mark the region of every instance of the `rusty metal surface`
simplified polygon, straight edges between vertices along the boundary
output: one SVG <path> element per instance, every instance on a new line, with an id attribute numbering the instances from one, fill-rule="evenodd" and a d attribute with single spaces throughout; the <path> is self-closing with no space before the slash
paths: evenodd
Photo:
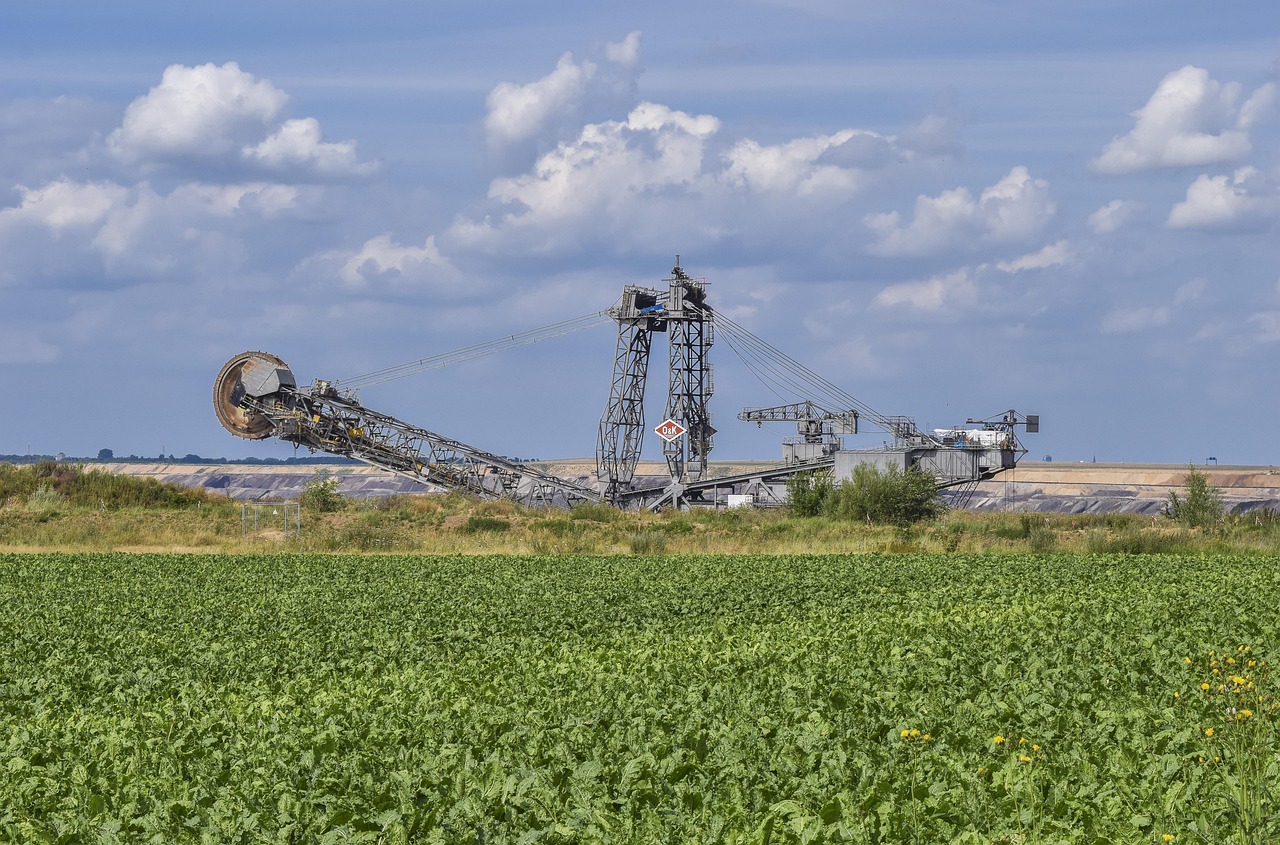
<path id="1" fill-rule="evenodd" d="M 264 377 L 280 377 L 276 373 L 281 369 L 288 373 L 288 365 L 277 356 L 255 351 L 247 351 L 235 356 L 224 365 L 215 380 L 213 391 L 213 403 L 216 416 L 225 429 L 234 435 L 248 440 L 260 440 L 269 437 L 272 432 L 272 424 L 269 418 L 247 412 L 240 407 L 240 400 L 245 394 L 244 376 L 248 373 L 258 372 L 255 382 L 260 384 Z"/>

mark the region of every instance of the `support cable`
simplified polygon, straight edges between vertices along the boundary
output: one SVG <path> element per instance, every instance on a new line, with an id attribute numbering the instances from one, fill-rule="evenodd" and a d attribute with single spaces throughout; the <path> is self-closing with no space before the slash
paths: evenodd
<path id="1" fill-rule="evenodd" d="M 333 385 L 348 389 L 357 389 L 369 387 L 412 375 L 441 368 L 579 332 L 612 321 L 607 311 L 599 311 L 455 350 L 340 380 L 334 380 Z"/>

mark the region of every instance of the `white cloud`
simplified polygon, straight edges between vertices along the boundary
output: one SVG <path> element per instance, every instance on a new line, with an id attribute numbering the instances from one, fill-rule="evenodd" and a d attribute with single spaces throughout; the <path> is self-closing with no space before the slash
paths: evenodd
<path id="1" fill-rule="evenodd" d="M 1119 200 L 1113 200 L 1091 214 L 1087 221 L 1089 228 L 1096 234 L 1107 234 L 1117 231 L 1135 213 L 1143 208 L 1142 204 L 1133 201 Z"/>
<path id="2" fill-rule="evenodd" d="M 127 106 L 121 125 L 107 137 L 107 147 L 120 162 L 143 165 L 205 164 L 235 165 L 263 172 L 280 172 L 305 178 L 366 175 L 378 169 L 376 164 L 358 162 L 354 142 L 324 143 L 319 122 L 313 118 L 280 121 L 289 97 L 267 80 L 259 80 L 233 62 L 221 65 L 208 64 L 192 67 L 173 65 L 164 70 L 161 83 Z"/>
<path id="3" fill-rule="evenodd" d="M 433 236 L 429 236 L 421 247 L 402 246 L 394 242 L 389 234 L 383 234 L 368 240 L 359 251 L 352 253 L 329 253 L 328 257 L 340 259 L 339 276 L 344 283 L 352 287 L 364 287 L 373 279 L 391 277 L 407 281 L 422 280 L 424 272 L 435 270 L 450 270 L 448 263 L 441 255 Z"/>
<path id="4" fill-rule="evenodd" d="M 1202 174 L 1188 187 L 1185 200 L 1172 206 L 1167 222 L 1170 228 L 1190 228 L 1223 226 L 1272 213 L 1277 209 L 1277 190 L 1254 167 L 1239 168 L 1231 177 L 1223 175 L 1212 177 Z"/>
<path id="5" fill-rule="evenodd" d="M 686 190 L 701 177 L 706 142 L 719 129 L 719 121 L 709 116 L 694 116 L 653 103 L 641 103 L 623 120 L 587 125 L 578 137 L 539 158 L 532 173 L 492 181 L 488 195 L 507 206 L 499 215 L 480 221 L 461 220 L 449 231 L 452 237 L 463 243 L 474 244 L 491 240 L 497 228 L 535 229 L 553 240 L 573 240 L 578 233 L 562 226 L 566 221 L 589 220 L 598 228 L 602 215 L 626 218 L 637 198 L 668 190 Z"/>
<path id="6" fill-rule="evenodd" d="M 1104 317 L 1101 328 L 1105 333 L 1131 333 L 1168 324 L 1173 312 L 1166 306 L 1140 306 L 1129 308 L 1115 308 Z"/>
<path id="7" fill-rule="evenodd" d="M 35 189 L 19 186 L 18 190 L 22 196 L 21 204 L 14 208 L 0 209 L 0 229 L 20 221 L 36 222 L 54 230 L 91 226 L 101 222 L 113 207 L 124 200 L 128 192 L 124 187 L 109 182 L 89 183 L 77 183 L 64 178 Z"/>
<path id="8" fill-rule="evenodd" d="M 271 127 L 286 104 L 287 96 L 272 84 L 243 71 L 233 62 L 220 66 L 211 63 L 193 67 L 173 65 L 164 70 L 161 83 L 128 105 L 121 126 L 108 137 L 108 147 L 120 160 L 128 162 L 155 157 L 161 158 L 218 156 L 239 150 L 243 142 Z"/>
<path id="9" fill-rule="evenodd" d="M 1008 273 L 1014 273 L 1025 270 L 1044 269 L 1055 266 L 1061 266 L 1071 260 L 1072 254 L 1068 241 L 1060 240 L 1052 244 L 1047 245 L 1039 251 L 1021 257 L 1008 262 L 997 262 L 997 268 Z"/>
<path id="10" fill-rule="evenodd" d="M 904 305 L 923 311 L 939 311 L 945 306 L 963 305 L 976 301 L 977 289 L 968 270 L 963 269 L 946 275 L 935 277 L 925 281 L 905 283 L 890 286 L 882 290 L 874 299 L 874 305 L 882 307 Z"/>
<path id="11" fill-rule="evenodd" d="M 1109 142 L 1091 165 L 1097 172 L 1119 174 L 1159 167 L 1197 166 L 1238 160 L 1250 153 L 1252 147 L 1248 131 L 1270 108 L 1276 97 L 1276 86 L 1272 83 L 1260 86 L 1246 102 L 1239 104 L 1242 88 L 1238 82 L 1222 84 L 1210 78 L 1206 69 L 1187 66 L 1166 75 L 1145 106 L 1133 113 L 1135 124 L 1130 132 Z"/>
<path id="12" fill-rule="evenodd" d="M 622 66 L 633 66 L 638 62 L 641 37 L 641 31 L 632 31 L 620 42 L 608 43 L 605 48 L 605 55 L 609 61 Z"/>
<path id="13" fill-rule="evenodd" d="M 376 163 L 362 163 L 357 159 L 354 142 L 323 142 L 319 122 L 313 118 L 287 120 L 275 133 L 255 146 L 246 146 L 242 151 L 246 158 L 256 161 L 278 170 L 297 168 L 323 176 L 366 175 L 378 170 Z"/>
<path id="14" fill-rule="evenodd" d="M 485 127 L 491 142 L 502 144 L 524 140 L 540 132 L 552 116 L 572 112 L 580 105 L 588 82 L 596 73 L 596 65 L 590 62 L 576 63 L 571 53 L 565 53 L 551 73 L 539 80 L 523 85 L 505 82 L 498 85 L 488 94 Z"/>
<path id="15" fill-rule="evenodd" d="M 803 196 L 818 194 L 846 195 L 860 188 L 861 177 L 857 169 L 823 161 L 841 157 L 841 152 L 847 146 L 851 148 L 868 141 L 873 147 L 891 142 L 875 133 L 846 129 L 833 134 L 799 138 L 777 145 L 764 146 L 751 139 L 740 140 L 725 156 L 729 166 L 724 177 L 732 184 L 759 191 L 788 193 Z"/>
<path id="16" fill-rule="evenodd" d="M 964 186 L 945 192 L 936 197 L 921 196 L 916 199 L 914 218 L 907 224 L 897 212 L 868 215 L 863 221 L 879 238 L 869 251 L 880 256 L 920 256 L 954 248 L 969 247 L 976 243 L 1010 243 L 1023 240 L 1041 231 L 1057 208 L 1050 196 L 1047 181 L 1031 177 L 1026 167 L 1017 165 L 995 185 L 984 190 L 976 201 Z"/>
<path id="17" fill-rule="evenodd" d="M 580 116 L 589 100 L 606 92 L 592 90 L 594 86 L 604 89 L 619 86 L 619 82 L 612 74 L 604 73 L 598 64 L 589 60 L 576 61 L 572 53 L 565 52 L 559 60 L 554 70 L 542 78 L 527 84 L 503 82 L 493 88 L 486 100 L 485 128 L 490 142 L 498 146 L 514 144 L 543 134 L 560 123 Z M 633 73 L 638 62 L 641 33 L 634 30 L 621 42 L 606 44 L 604 59 L 625 77 Z M 621 87 L 629 87 L 628 80 L 621 83 Z"/>

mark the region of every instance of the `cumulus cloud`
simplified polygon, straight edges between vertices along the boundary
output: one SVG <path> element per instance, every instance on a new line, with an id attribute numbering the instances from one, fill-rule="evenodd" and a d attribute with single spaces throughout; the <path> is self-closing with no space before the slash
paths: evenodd
<path id="1" fill-rule="evenodd" d="M 921 196 L 917 198 L 913 220 L 905 223 L 898 212 L 868 215 L 863 221 L 879 238 L 870 248 L 872 254 L 884 256 L 919 256 L 978 243 L 1001 244 L 1025 240 L 1042 230 L 1056 209 L 1047 181 L 1031 177 L 1026 167 L 1017 165 L 995 185 L 985 189 L 976 201 L 964 186 L 945 192 L 935 197 Z"/>
<path id="2" fill-rule="evenodd" d="M 1211 79 L 1207 70 L 1189 65 L 1167 75 L 1145 106 L 1133 113 L 1136 122 L 1131 132 L 1110 141 L 1090 164 L 1098 173 L 1119 174 L 1160 167 L 1201 166 L 1214 163 L 1236 161 L 1249 154 L 1252 148 L 1248 130 L 1272 107 L 1277 95 L 1275 83 L 1266 83 L 1241 104 L 1242 85 L 1235 82 L 1223 84 Z"/>
<path id="3" fill-rule="evenodd" d="M 376 164 L 358 162 L 354 142 L 324 143 L 319 123 L 313 118 L 281 121 L 289 97 L 266 79 L 261 81 L 232 62 L 220 66 L 211 63 L 192 67 L 172 65 L 163 72 L 161 83 L 127 106 L 121 125 L 107 137 L 107 148 L 120 162 L 142 166 L 195 164 L 248 167 L 260 171 L 285 171 L 300 177 L 364 176 L 376 169 Z"/>
<path id="4" fill-rule="evenodd" d="M 732 184 L 758 191 L 777 192 L 806 196 L 817 194 L 848 194 L 860 188 L 860 174 L 857 168 L 844 165 L 851 162 L 874 161 L 882 157 L 880 153 L 891 145 L 891 140 L 872 132 L 845 129 L 833 134 L 799 138 L 778 145 L 762 145 L 751 139 L 740 140 L 726 155 L 727 167 L 724 177 Z"/>
<path id="5" fill-rule="evenodd" d="M 548 132 L 554 133 L 575 119 L 580 119 L 590 103 L 597 99 L 609 99 L 628 92 L 634 87 L 634 75 L 638 62 L 641 33 L 635 30 L 622 41 L 605 45 L 603 60 L 607 67 L 590 60 L 577 61 L 568 51 L 561 56 L 554 70 L 542 78 L 526 84 L 503 82 L 496 86 L 487 97 L 486 132 L 491 144 L 501 146 L 522 142 Z"/>
<path id="6" fill-rule="evenodd" d="M 1185 200 L 1172 206 L 1167 223 L 1172 228 L 1220 227 L 1272 214 L 1277 210 L 1278 196 L 1276 186 L 1253 167 L 1238 168 L 1231 177 L 1201 175 L 1188 187 Z"/>
<path id="7" fill-rule="evenodd" d="M 692 115 L 652 103 L 640 103 L 625 120 L 586 125 L 578 137 L 539 158 L 532 173 L 492 181 L 488 195 L 506 206 L 499 215 L 480 221 L 462 220 L 451 229 L 451 236 L 470 245 L 490 239 L 496 228 L 537 229 L 550 237 L 574 238 L 576 233 L 566 230 L 554 233 L 562 223 L 612 213 L 615 218 L 639 198 L 661 191 L 684 189 L 702 177 L 706 141 L 720 128 L 715 117 Z"/>
<path id="8" fill-rule="evenodd" d="M 1014 273 L 1026 270 L 1044 269 L 1065 264 L 1073 258 L 1068 240 L 1060 240 L 1052 244 L 1047 245 L 1038 251 L 1007 262 L 997 262 L 997 268 L 1008 273 Z"/>
<path id="9" fill-rule="evenodd" d="M 383 234 L 366 241 L 358 251 L 347 253 L 335 252 L 328 255 L 340 261 L 339 277 L 349 287 L 364 287 L 374 280 L 390 278 L 407 281 L 422 280 L 424 272 L 451 269 L 437 247 L 434 236 L 429 236 L 421 247 L 403 246 L 394 242 L 389 234 Z"/>
<path id="10" fill-rule="evenodd" d="M 1087 225 L 1096 234 L 1109 234 L 1116 231 L 1123 226 L 1133 214 L 1142 209 L 1142 204 L 1136 202 L 1123 200 L 1113 200 L 1092 213 L 1087 220 Z"/>
<path id="11" fill-rule="evenodd" d="M 17 207 L 0 209 L 0 229 L 25 221 L 37 223 L 56 231 L 72 228 L 90 226 L 101 222 L 113 207 L 124 200 L 128 192 L 126 188 L 109 182 L 79 183 L 64 178 L 35 189 L 18 186 L 22 199 Z"/>
<path id="12" fill-rule="evenodd" d="M 358 161 L 353 141 L 337 143 L 323 142 L 319 122 L 313 118 L 287 120 L 275 133 L 255 146 L 246 146 L 242 151 L 247 158 L 278 170 L 298 169 L 326 176 L 366 175 L 377 171 L 376 163 Z"/>
<path id="13" fill-rule="evenodd" d="M 875 306 L 888 307 L 903 305 L 922 311 L 939 311 L 945 306 L 963 305 L 971 303 L 977 299 L 977 288 L 968 269 L 963 269 L 948 274 L 935 277 L 924 281 L 896 284 L 881 290 L 874 300 Z"/>

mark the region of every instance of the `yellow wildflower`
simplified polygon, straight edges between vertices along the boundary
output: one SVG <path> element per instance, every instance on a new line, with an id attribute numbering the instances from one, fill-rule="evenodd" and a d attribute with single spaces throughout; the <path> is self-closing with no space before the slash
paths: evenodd
<path id="1" fill-rule="evenodd" d="M 1018 759 L 1022 762 L 1027 763 L 1031 762 L 1032 758 L 1028 756 L 1024 755 L 1020 755 Z"/>
<path id="2" fill-rule="evenodd" d="M 1205 729 L 1204 733 L 1206 737 L 1212 737 L 1214 734 L 1214 729 L 1211 727 Z"/>
<path id="3" fill-rule="evenodd" d="M 910 732 L 910 736 L 914 738 L 920 736 L 920 731 L 917 729 L 912 729 Z"/>
<path id="4" fill-rule="evenodd" d="M 1166 833 L 1162 835 L 1162 841 L 1167 843 L 1174 841 L 1176 837 L 1171 834 Z"/>
<path id="5" fill-rule="evenodd" d="M 1207 682 L 1200 684 L 1200 688 L 1205 691 L 1209 690 L 1210 686 Z"/>
<path id="6" fill-rule="evenodd" d="M 996 735 L 993 739 L 994 744 L 1000 744 L 1004 743 L 1005 739 L 1002 735 Z"/>
<path id="7" fill-rule="evenodd" d="M 1033 744 L 1031 749 L 1035 752 L 1037 752 L 1040 750 L 1040 746 L 1037 744 Z"/>
<path id="8" fill-rule="evenodd" d="M 910 730 L 903 729 L 900 733 L 900 738 L 907 738 L 910 734 Z"/>

